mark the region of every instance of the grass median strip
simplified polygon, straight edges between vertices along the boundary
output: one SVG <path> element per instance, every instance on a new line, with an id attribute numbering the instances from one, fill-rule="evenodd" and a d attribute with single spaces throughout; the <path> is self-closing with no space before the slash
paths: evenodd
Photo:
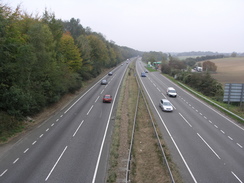
<path id="1" fill-rule="evenodd" d="M 136 81 L 135 72 L 135 67 L 134 63 L 131 63 L 128 68 L 122 86 L 116 114 L 112 143 L 110 149 L 110 162 L 107 179 L 107 182 L 126 182 L 126 172 L 128 157 L 130 143 L 134 117 L 137 100 L 138 92 L 138 86 Z M 157 141 L 155 137 L 154 131 L 149 114 L 147 110 L 146 105 L 141 95 L 139 100 L 138 113 L 136 120 L 136 125 L 134 137 L 134 144 L 132 152 L 132 156 L 130 176 L 130 182 L 163 182 L 161 183 L 171 182 L 169 174 L 167 169 L 163 162 L 162 155 L 158 146 Z M 168 156 L 170 160 L 169 153 Z"/>

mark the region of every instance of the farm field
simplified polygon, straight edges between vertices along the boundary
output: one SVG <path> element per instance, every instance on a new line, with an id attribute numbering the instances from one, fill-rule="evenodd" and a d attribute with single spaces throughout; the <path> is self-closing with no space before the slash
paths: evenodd
<path id="1" fill-rule="evenodd" d="M 217 68 L 217 72 L 213 74 L 211 74 L 212 76 L 213 77 L 221 83 L 222 83 L 223 87 L 226 83 L 244 83 L 244 57 L 233 57 L 229 58 L 215 59 L 209 61 L 216 63 Z"/>

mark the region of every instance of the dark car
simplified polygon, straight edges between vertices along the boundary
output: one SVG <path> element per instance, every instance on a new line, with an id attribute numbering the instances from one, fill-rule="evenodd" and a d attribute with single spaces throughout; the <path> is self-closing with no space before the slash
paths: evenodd
<path id="1" fill-rule="evenodd" d="M 107 85 L 107 80 L 103 79 L 101 82 L 101 85 Z"/>
<path id="2" fill-rule="evenodd" d="M 103 99 L 103 103 L 107 103 L 105 102 L 111 103 L 112 101 L 112 96 L 107 94 L 108 95 L 104 95 Z"/>
<path id="3" fill-rule="evenodd" d="M 111 76 L 114 74 L 111 72 L 109 72 L 108 75 Z"/>

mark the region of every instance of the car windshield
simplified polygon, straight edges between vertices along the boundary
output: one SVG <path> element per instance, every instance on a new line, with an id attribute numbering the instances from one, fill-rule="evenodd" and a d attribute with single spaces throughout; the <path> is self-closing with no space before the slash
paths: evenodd
<path id="1" fill-rule="evenodd" d="M 167 106 L 171 106 L 172 105 L 168 102 L 164 102 L 163 105 Z"/>
<path id="2" fill-rule="evenodd" d="M 169 90 L 169 92 L 174 93 L 175 93 L 175 90 Z"/>
<path id="3" fill-rule="evenodd" d="M 103 98 L 110 98 L 110 96 L 106 96 Z"/>

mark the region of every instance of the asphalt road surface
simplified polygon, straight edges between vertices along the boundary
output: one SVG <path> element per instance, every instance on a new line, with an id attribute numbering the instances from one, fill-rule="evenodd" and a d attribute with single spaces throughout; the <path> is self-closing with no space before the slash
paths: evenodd
<path id="1" fill-rule="evenodd" d="M 125 73 L 128 64 L 125 63 L 123 66 L 119 66 L 113 70 L 113 76 L 106 75 L 103 79 L 107 79 L 108 85 L 101 85 L 99 81 L 67 106 L 15 143 L 12 148 L 3 154 L 0 159 L 0 183 L 37 183 L 41 182 L 62 183 L 77 183 L 96 183 L 105 182 L 110 139 L 112 132 L 112 124 L 113 120 L 111 120 L 112 113 L 121 82 Z M 112 103 L 103 103 L 102 100 L 104 94 L 110 94 L 114 99 Z"/>
<path id="2" fill-rule="evenodd" d="M 173 83 L 158 72 L 151 72 L 147 73 L 147 77 L 140 77 L 141 73 L 145 71 L 145 64 L 138 60 L 137 63 L 137 73 L 149 100 L 158 124 L 170 150 L 173 160 L 178 166 L 184 182 L 188 183 L 192 182 L 213 183 L 240 183 L 244 182 L 244 128 L 227 117 L 220 112 Z M 164 98 L 167 98 L 174 106 L 174 112 L 163 112 L 159 107 L 159 101 Z M 168 97 L 166 94 L 167 87 L 174 87 L 179 95 L 175 98 Z"/>

